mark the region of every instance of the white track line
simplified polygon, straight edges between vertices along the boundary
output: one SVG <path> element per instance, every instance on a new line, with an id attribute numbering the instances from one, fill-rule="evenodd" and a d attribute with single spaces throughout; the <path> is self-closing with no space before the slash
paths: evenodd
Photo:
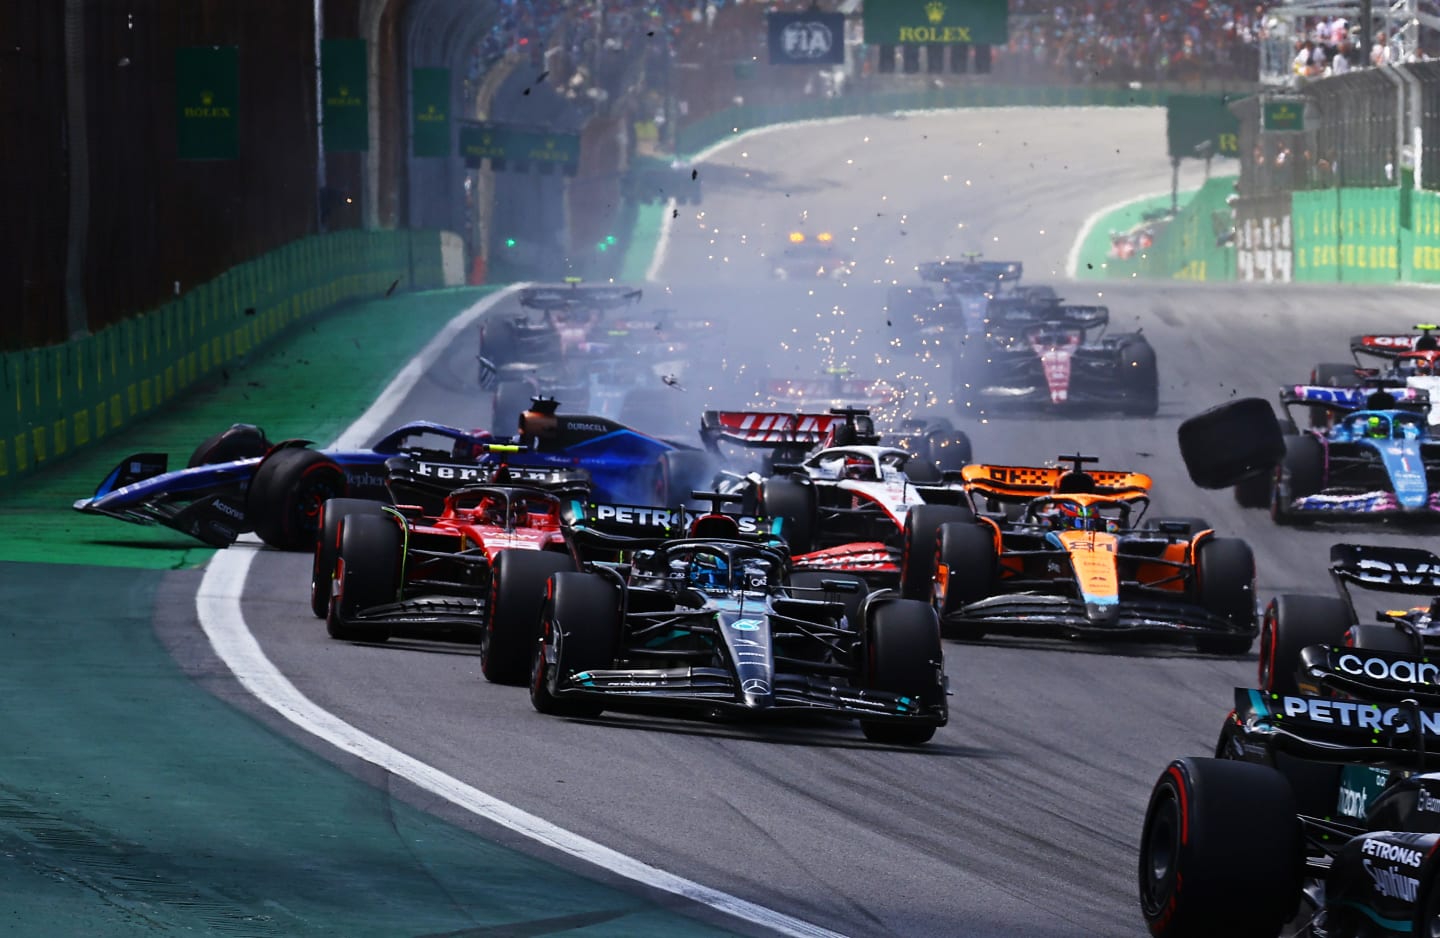
<path id="1" fill-rule="evenodd" d="M 1084 243 L 1094 227 L 1104 216 L 1120 210 L 1133 203 L 1171 195 L 1170 189 L 1160 192 L 1130 197 L 1103 207 L 1094 212 L 1085 219 L 1067 257 L 1065 272 L 1067 279 L 1076 279 L 1080 254 Z M 1193 194 L 1193 190 L 1189 190 L 1181 195 Z"/>
<path id="2" fill-rule="evenodd" d="M 302 730 L 485 819 L 535 841 L 643 885 L 677 895 L 726 914 L 795 938 L 843 938 L 831 931 L 672 874 L 573 833 L 477 789 L 359 730 L 308 699 L 268 658 L 246 624 L 241 603 L 247 575 L 256 553 L 253 538 L 216 554 L 208 564 L 196 598 L 198 618 L 217 655 L 251 694 Z M 477 319 L 522 285 L 516 285 L 484 299 L 452 320 L 396 377 L 365 414 L 340 435 L 334 446 L 362 447 L 391 417 L 418 377 Z"/>

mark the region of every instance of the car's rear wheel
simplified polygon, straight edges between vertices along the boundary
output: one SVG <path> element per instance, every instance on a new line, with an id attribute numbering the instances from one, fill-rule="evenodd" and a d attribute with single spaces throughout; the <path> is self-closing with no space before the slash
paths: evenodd
<path id="1" fill-rule="evenodd" d="M 545 603 L 547 583 L 552 574 L 575 569 L 570 555 L 557 552 L 515 549 L 497 552 L 492 571 L 488 615 L 480 640 L 480 659 L 482 673 L 489 682 L 505 684 L 523 684 L 527 678 L 531 654 L 540 637 L 542 611 Z"/>
<path id="2" fill-rule="evenodd" d="M 714 459 L 708 452 L 693 450 L 671 450 L 660 453 L 657 470 L 657 497 L 661 505 L 671 508 L 697 504 L 692 497 L 692 491 L 708 491 L 712 489 L 717 470 Z"/>
<path id="3" fill-rule="evenodd" d="M 806 554 L 814 550 L 818 509 L 814 487 L 790 478 L 777 476 L 765 479 L 761 487 L 759 503 L 761 513 L 768 518 L 781 520 L 781 535 L 785 540 L 792 555 Z"/>
<path id="4" fill-rule="evenodd" d="M 532 705 L 538 712 L 560 716 L 597 716 L 604 708 L 594 701 L 569 699 L 555 693 L 557 683 L 583 671 L 605 669 L 614 664 L 621 636 L 622 623 L 616 587 L 600 575 L 575 572 L 559 572 L 552 577 L 547 586 L 548 598 L 543 611 L 543 638 L 536 645 L 531 659 L 530 694 Z M 554 665 L 547 664 L 545 653 L 547 644 L 553 652 Z"/>
<path id="5" fill-rule="evenodd" d="M 341 521 L 348 516 L 357 514 L 386 515 L 384 506 L 378 502 L 364 499 L 332 498 L 322 503 L 320 519 L 320 532 L 316 539 L 312 564 L 311 603 L 312 613 L 318 618 L 324 619 L 328 614 L 336 559 L 339 549 Z"/>
<path id="6" fill-rule="evenodd" d="M 976 520 L 973 510 L 967 505 L 920 505 L 907 512 L 904 529 L 902 547 L 901 592 L 904 598 L 929 603 L 933 593 L 939 528 L 945 523 L 972 523 Z"/>
<path id="7" fill-rule="evenodd" d="M 1201 542 L 1197 550 L 1195 560 L 1197 602 L 1210 614 L 1227 619 L 1237 634 L 1210 634 L 1196 636 L 1196 648 L 1203 653 L 1230 655 L 1245 654 L 1254 642 L 1255 612 L 1254 582 L 1255 570 L 1253 554 L 1247 543 L 1239 538 L 1212 537 Z"/>
<path id="8" fill-rule="evenodd" d="M 888 600 L 872 605 L 864 646 L 864 685 L 871 689 L 905 695 L 914 701 L 914 706 L 928 711 L 944 705 L 943 656 L 939 626 L 934 610 L 925 603 L 907 600 Z M 936 725 L 894 721 L 861 720 L 861 727 L 866 738 L 876 742 L 901 745 L 919 745 L 931 740 L 936 730 Z"/>
<path id="9" fill-rule="evenodd" d="M 391 517 L 360 514 L 349 516 L 341 521 L 335 580 L 338 591 L 332 594 L 327 619 L 327 631 L 332 638 L 345 641 L 383 642 L 389 638 L 388 626 L 357 621 L 365 610 L 398 601 L 400 594 L 400 580 L 403 561 L 403 539 L 398 520 Z"/>
<path id="10" fill-rule="evenodd" d="M 1147 809 L 1141 841 L 1138 872 L 1142 913 L 1153 936 L 1163 938 L 1275 938 L 1298 904 L 1304 869 L 1303 839 L 1294 796 L 1284 776 L 1267 766 L 1227 760 L 1189 758 L 1173 761 L 1155 784 Z"/>
<path id="11" fill-rule="evenodd" d="M 1236 483 L 1233 490 L 1236 503 L 1242 508 L 1265 508 L 1271 504 L 1275 473 L 1271 470 L 1265 470 L 1247 477 Z"/>
<path id="12" fill-rule="evenodd" d="M 1320 440 L 1310 433 L 1285 437 L 1285 453 L 1278 483 L 1275 488 L 1271 504 L 1273 519 L 1280 524 L 1291 524 L 1297 520 L 1297 515 L 1289 509 L 1289 503 L 1296 499 L 1316 494 L 1322 490 L 1325 480 L 1326 451 Z"/>
<path id="13" fill-rule="evenodd" d="M 346 496 L 347 480 L 343 469 L 329 457 L 318 451 L 295 447 L 279 450 L 261 462 L 247 491 L 246 514 L 257 535 L 270 546 L 287 551 L 312 550 L 319 532 L 321 507 L 327 499 Z"/>
<path id="14" fill-rule="evenodd" d="M 998 558 L 992 528 L 987 524 L 972 523 L 942 523 L 938 532 L 936 569 L 934 579 L 933 605 L 942 620 L 959 612 L 967 605 L 985 599 L 993 592 Z M 976 640 L 984 637 L 984 627 L 966 623 L 951 623 L 944 627 L 949 637 Z"/>
<path id="15" fill-rule="evenodd" d="M 1318 688 L 1311 686 L 1301 687 L 1298 677 L 1301 650 L 1312 645 L 1340 645 L 1353 622 L 1348 605 L 1338 597 L 1302 594 L 1282 594 L 1269 601 L 1261 622 L 1258 662 L 1258 687 L 1272 694 L 1287 696 L 1318 692 Z"/>
<path id="16" fill-rule="evenodd" d="M 245 424 L 236 424 L 208 438 L 196 447 L 187 463 L 190 468 L 264 456 L 271 446 L 263 431 L 257 426 Z"/>

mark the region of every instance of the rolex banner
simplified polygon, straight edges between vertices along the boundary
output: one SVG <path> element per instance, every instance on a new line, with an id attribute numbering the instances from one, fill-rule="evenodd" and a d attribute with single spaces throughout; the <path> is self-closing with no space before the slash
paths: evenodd
<path id="1" fill-rule="evenodd" d="M 182 160 L 236 160 L 239 155 L 238 100 L 239 96 L 238 67 L 238 46 L 215 46 L 211 47 L 184 47 L 176 49 L 177 157 Z"/>
<path id="2" fill-rule="evenodd" d="M 863 5 L 862 19 L 865 43 L 872 45 L 917 44 L 956 44 L 1003 45 L 1008 42 L 1008 0 L 881 0 L 870 0 Z"/>
<path id="3" fill-rule="evenodd" d="M 415 157 L 448 157 L 452 155 L 449 115 L 450 97 L 449 69 L 443 68 L 414 68 L 412 72 L 412 152 Z"/>
<path id="4" fill-rule="evenodd" d="M 772 13 L 767 16 L 769 57 L 771 65 L 820 65 L 843 64 L 845 59 L 844 34 L 844 14 L 815 12 L 793 13 Z"/>
<path id="5" fill-rule="evenodd" d="M 321 56 L 322 66 L 323 129 L 324 147 L 328 152 L 365 152 L 368 148 L 368 77 L 366 42 L 362 39 L 323 39 Z"/>

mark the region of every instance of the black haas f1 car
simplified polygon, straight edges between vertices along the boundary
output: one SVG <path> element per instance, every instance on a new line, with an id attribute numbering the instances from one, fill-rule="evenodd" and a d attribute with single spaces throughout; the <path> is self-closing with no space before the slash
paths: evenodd
<path id="1" fill-rule="evenodd" d="M 1440 325 L 1420 322 L 1414 326 L 1416 332 L 1408 334 L 1366 334 L 1352 337 L 1349 346 L 1356 363 L 1321 363 L 1311 373 L 1311 385 L 1349 387 L 1358 383 L 1377 388 L 1417 388 L 1428 392 L 1432 398 L 1440 397 L 1440 341 L 1435 334 Z M 1440 422 L 1440 411 L 1431 411 L 1430 420 L 1432 424 Z"/>
<path id="2" fill-rule="evenodd" d="M 1257 689 L 1235 688 L 1234 708 L 1223 726 L 1214 759 L 1179 759 L 1166 769 L 1152 791 L 1141 844 L 1139 879 L 1142 912 L 1154 936 L 1232 935 L 1364 938 L 1437 934 L 1440 913 L 1440 669 L 1424 649 L 1434 603 L 1421 609 L 1383 612 L 1377 624 L 1359 624 L 1346 585 L 1434 595 L 1440 588 L 1440 561 L 1424 550 L 1335 545 L 1331 570 L 1343 597 L 1281 595 L 1267 610 Z"/>
<path id="3" fill-rule="evenodd" d="M 1242 654 L 1250 648 L 1256 634 L 1253 555 L 1244 540 L 1216 536 L 1207 523 L 1195 518 L 1142 519 L 1149 502 L 1150 477 L 1129 471 L 1083 469 L 1096 458 L 1078 455 L 1060 457 L 1070 468 L 973 465 L 962 473 L 973 505 L 982 512 L 976 521 L 941 524 L 933 541 L 933 599 L 948 637 L 977 639 L 989 633 L 1090 639 L 1193 640 L 1198 650 L 1211 653 Z"/>
<path id="4" fill-rule="evenodd" d="M 560 397 L 582 410 L 588 409 L 589 379 L 577 361 L 589 342 L 601 340 L 605 314 L 639 302 L 643 294 L 639 288 L 606 285 L 592 286 L 571 278 L 565 285 L 524 288 L 517 297 L 523 313 L 511 316 L 489 315 L 479 329 L 479 383 L 482 389 L 494 391 L 496 423 L 507 424 L 526 408 L 532 396 Z"/>
<path id="5" fill-rule="evenodd" d="M 758 469 L 748 472 L 723 470 L 715 477 L 718 490 L 741 496 L 744 503 L 767 517 L 779 520 L 797 569 L 844 571 L 858 574 L 877 585 L 892 585 L 899 577 L 907 599 L 926 594 L 933 571 L 929 551 L 910 551 L 910 543 L 930 543 L 939 523 L 972 518 L 958 470 L 942 470 L 931 460 L 903 448 L 884 445 L 865 411 L 838 408 L 827 414 L 706 412 L 702 420 L 701 441 L 714 453 L 722 455 L 721 442 L 768 452 Z M 929 451 L 944 457 L 959 454 L 959 447 Z M 934 438 L 938 447 L 946 437 L 943 433 Z"/>
<path id="6" fill-rule="evenodd" d="M 946 679 L 938 627 L 932 609 L 888 591 L 869 593 L 856 579 L 793 572 L 783 544 L 767 533 L 747 537 L 736 520 L 714 509 L 739 499 L 697 492 L 712 501 L 712 511 L 694 519 L 680 539 L 653 541 L 604 537 L 602 542 L 625 551 L 628 563 L 592 562 L 581 572 L 557 572 L 545 586 L 541 639 L 531 663 L 531 701 L 541 713 L 593 717 L 603 710 L 692 711 L 708 717 L 769 718 L 828 716 L 858 720 L 867 739 L 910 746 L 927 742 L 948 717 Z"/>
<path id="7" fill-rule="evenodd" d="M 922 263 L 915 267 L 924 285 L 892 287 L 888 292 L 886 310 L 888 324 L 902 335 L 918 335 L 938 338 L 948 334 L 960 340 L 970 336 L 984 336 L 989 322 L 989 304 L 995 298 L 1013 293 L 1023 273 L 1023 264 L 1017 261 L 983 261 L 976 255 L 967 255 L 965 259 Z M 1031 295 L 1054 296 L 1053 291 L 1046 287 Z"/>
<path id="8" fill-rule="evenodd" d="M 978 355 L 970 351 L 957 362 L 957 383 L 971 388 L 972 403 L 991 413 L 1009 408 L 1115 410 L 1139 416 L 1153 416 L 1158 408 L 1158 372 L 1155 351 L 1141 332 L 1105 335 L 1110 313 L 1106 306 L 1064 304 L 1059 298 L 1008 297 L 990 301 L 988 334 Z"/>

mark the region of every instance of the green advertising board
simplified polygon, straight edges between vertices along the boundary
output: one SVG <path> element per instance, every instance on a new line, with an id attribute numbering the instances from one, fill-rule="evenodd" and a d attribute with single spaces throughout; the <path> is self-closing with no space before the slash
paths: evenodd
<path id="1" fill-rule="evenodd" d="M 495 170 L 526 171 L 532 163 L 542 167 L 557 166 L 567 175 L 573 175 L 578 165 L 580 153 L 580 140 L 577 134 L 554 133 L 492 122 L 463 123 L 460 130 L 460 151 L 468 167 L 478 167 L 482 159 L 490 159 Z"/>
<path id="2" fill-rule="evenodd" d="M 863 4 L 862 19 L 865 43 L 870 44 L 947 44 L 968 43 L 986 45 L 1002 45 L 1008 42 L 1008 0 L 868 0 Z"/>
<path id="3" fill-rule="evenodd" d="M 1171 159 L 1202 158 L 1209 156 L 1239 156 L 1239 119 L 1229 108 L 1229 104 L 1240 99 L 1240 95 L 1221 94 L 1207 95 L 1193 95 L 1171 94 L 1167 101 L 1167 152 Z"/>
<path id="4" fill-rule="evenodd" d="M 239 100 L 238 47 L 233 46 L 177 47 L 176 53 L 177 157 L 182 160 L 231 160 L 239 157 Z"/>
<path id="5" fill-rule="evenodd" d="M 322 112 L 324 147 L 329 152 L 364 152 L 368 150 L 368 71 L 366 42 L 362 39 L 324 39 L 322 43 Z"/>
<path id="6" fill-rule="evenodd" d="M 451 153 L 449 111 L 450 103 L 449 68 L 414 68 L 412 73 L 412 154 L 417 157 L 449 157 Z"/>
<path id="7" fill-rule="evenodd" d="M 1304 99 L 1279 100 L 1271 99 L 1264 103 L 1262 113 L 1262 129 L 1266 131 L 1304 131 Z"/>

